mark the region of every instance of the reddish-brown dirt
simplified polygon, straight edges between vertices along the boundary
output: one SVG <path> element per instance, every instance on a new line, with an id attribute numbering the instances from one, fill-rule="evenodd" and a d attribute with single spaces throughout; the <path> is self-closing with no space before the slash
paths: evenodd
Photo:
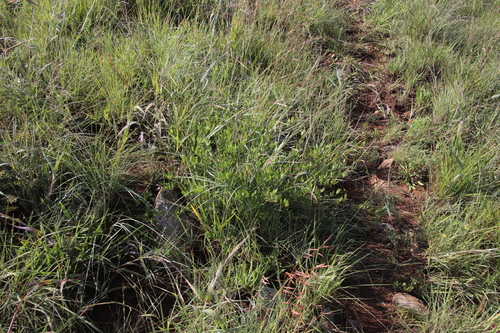
<path id="1" fill-rule="evenodd" d="M 363 259 L 359 263 L 359 273 L 345 281 L 346 297 L 337 304 L 329 304 L 324 308 L 342 313 L 342 315 L 330 320 L 332 325 L 327 330 L 331 332 L 356 332 L 377 333 L 403 331 L 398 324 L 397 315 L 392 302 L 393 295 L 399 291 L 408 291 L 418 297 L 420 284 L 425 278 L 425 264 L 423 256 L 424 241 L 418 238 L 421 228 L 418 218 L 426 190 L 421 185 L 410 188 L 397 178 L 400 166 L 391 158 L 391 151 L 397 148 L 398 142 L 388 142 L 383 139 L 386 132 L 394 123 L 404 124 L 412 120 L 411 108 L 414 92 L 404 92 L 404 86 L 387 70 L 391 55 L 376 41 L 371 41 L 369 37 L 370 31 L 364 20 L 369 13 L 370 0 L 354 0 L 343 3 L 354 19 L 348 42 L 355 45 L 359 51 L 354 56 L 361 68 L 360 79 L 360 87 L 353 99 L 353 110 L 351 116 L 351 127 L 366 139 L 366 150 L 370 156 L 370 162 L 366 162 L 360 172 L 346 179 L 342 188 L 351 204 L 371 208 L 361 210 L 368 231 L 364 239 L 365 243 L 360 250 Z M 333 61 L 328 59 L 325 64 Z"/>

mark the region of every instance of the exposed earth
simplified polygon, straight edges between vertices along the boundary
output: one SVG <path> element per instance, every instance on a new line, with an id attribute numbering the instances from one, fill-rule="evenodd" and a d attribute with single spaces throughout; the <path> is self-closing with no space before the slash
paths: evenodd
<path id="1" fill-rule="evenodd" d="M 360 252 L 364 258 L 358 263 L 361 273 L 347 279 L 344 284 L 349 293 L 337 304 L 330 304 L 324 307 L 325 316 L 332 325 L 326 325 L 327 331 L 336 332 L 335 326 L 347 332 L 360 332 L 373 333 L 401 331 L 397 320 L 398 312 L 392 300 L 396 292 L 407 291 L 418 297 L 420 292 L 419 287 L 426 277 L 424 256 L 425 240 L 419 239 L 421 227 L 418 218 L 426 194 L 425 183 L 429 179 L 422 179 L 416 184 L 407 184 L 398 177 L 400 167 L 391 157 L 391 153 L 397 149 L 399 142 L 384 139 L 387 130 L 396 123 L 403 125 L 412 122 L 412 101 L 415 92 L 406 92 L 403 85 L 388 71 L 388 64 L 392 56 L 389 51 L 379 41 L 370 39 L 370 29 L 365 20 L 371 1 L 363 0 L 345 1 L 343 5 L 348 10 L 354 19 L 348 42 L 356 45 L 357 50 L 354 56 L 361 68 L 359 89 L 355 94 L 353 111 L 351 117 L 351 126 L 367 140 L 364 148 L 370 157 L 363 168 L 343 181 L 342 188 L 351 204 L 358 207 L 371 207 L 372 209 L 360 209 L 359 214 L 363 216 L 369 232 L 364 239 L 365 243 Z M 324 60 L 327 65 L 334 65 L 344 59 Z M 377 212 L 372 211 L 375 206 L 379 208 Z"/>

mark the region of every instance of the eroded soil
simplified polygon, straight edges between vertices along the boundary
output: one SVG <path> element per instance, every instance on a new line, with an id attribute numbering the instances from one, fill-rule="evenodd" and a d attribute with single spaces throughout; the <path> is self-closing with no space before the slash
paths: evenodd
<path id="1" fill-rule="evenodd" d="M 365 141 L 364 149 L 368 157 L 358 172 L 345 179 L 342 187 L 350 203 L 357 206 L 364 222 L 367 232 L 360 253 L 362 258 L 357 267 L 360 273 L 347 279 L 344 283 L 346 296 L 336 304 L 325 305 L 325 316 L 330 324 L 326 329 L 330 332 L 360 332 L 373 333 L 402 331 L 398 323 L 398 315 L 392 303 L 393 296 L 396 292 L 405 291 L 419 297 L 421 285 L 426 276 L 424 256 L 425 240 L 421 238 L 421 226 L 418 218 L 426 192 L 425 185 L 406 184 L 399 176 L 401 169 L 391 156 L 398 147 L 398 140 L 387 140 L 385 135 L 391 126 L 399 125 L 404 128 L 412 121 L 412 107 L 414 92 L 404 90 L 404 84 L 387 69 L 392 56 L 380 40 L 374 40 L 365 19 L 369 12 L 370 0 L 356 0 L 343 3 L 354 19 L 348 42 L 356 46 L 357 51 L 354 55 L 360 68 L 358 89 L 353 99 L 353 110 L 351 116 L 351 126 Z"/>

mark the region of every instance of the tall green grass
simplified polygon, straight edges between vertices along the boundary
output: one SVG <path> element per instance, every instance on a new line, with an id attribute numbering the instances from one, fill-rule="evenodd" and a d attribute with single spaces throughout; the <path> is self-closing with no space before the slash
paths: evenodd
<path id="1" fill-rule="evenodd" d="M 4 45 L 1 59 L 1 173 L 2 263 L 0 319 L 7 332 L 41 331 L 66 332 L 91 331 L 202 331 L 235 329 L 257 331 L 313 330 L 321 325 L 313 316 L 316 307 L 330 298 L 340 287 L 350 264 L 350 243 L 345 241 L 348 218 L 339 217 L 330 206 L 343 198 L 322 191 L 348 172 L 345 162 L 351 134 L 346 122 L 350 84 L 349 71 L 341 66 L 330 73 L 318 68 L 322 44 L 331 49 L 345 47 L 337 41 L 346 32 L 341 10 L 321 1 L 304 3 L 293 1 L 274 2 L 176 1 L 155 4 L 145 1 L 122 2 L 94 1 L 20 3 L 14 6 L 1 5 L 1 31 Z M 187 244 L 170 243 L 155 224 L 153 201 L 158 186 L 176 188 L 183 196 L 182 208 L 194 226 Z M 276 310 L 270 310 L 260 297 L 264 279 L 281 295 Z M 276 315 L 261 317 L 264 312 L 275 311 Z"/>
<path id="2" fill-rule="evenodd" d="M 340 179 L 359 167 L 349 161 L 358 143 L 349 126 L 351 99 L 359 65 L 341 61 L 326 69 L 320 65 L 324 51 L 351 59 L 357 46 L 347 41 L 351 17 L 337 2 L 313 1 L 106 1 L 39 1 L 37 6 L 25 1 L 15 5 L 0 4 L 0 151 L 1 285 L 0 323 L 6 332 L 220 331 L 285 332 L 322 330 L 318 309 L 337 295 L 356 258 L 353 253 L 360 240 L 356 214 L 343 208 L 344 197 L 332 190 Z M 380 1 L 371 6 L 372 38 L 389 38 L 388 46 L 395 55 L 387 68 L 406 87 L 400 98 L 403 102 L 415 93 L 410 123 L 388 131 L 401 141 L 394 157 L 410 185 L 429 179 L 429 198 L 420 214 L 427 243 L 428 280 L 423 282 L 423 297 L 431 310 L 429 318 L 406 318 L 405 327 L 413 331 L 447 332 L 493 330 L 498 326 L 499 162 L 498 1 Z M 164 236 L 155 221 L 154 199 L 159 187 L 174 189 L 183 196 L 178 204 L 191 225 L 181 245 Z M 262 297 L 264 283 L 278 291 L 273 301 Z"/>
<path id="3" fill-rule="evenodd" d="M 398 47 L 394 61 L 390 65 L 390 70 L 406 83 L 406 89 L 416 91 L 415 112 L 417 116 L 403 137 L 399 160 L 405 163 L 404 150 L 408 156 L 428 156 L 426 171 L 414 167 L 414 172 L 424 171 L 430 174 L 430 197 L 422 213 L 422 223 L 429 243 L 428 256 L 429 275 L 427 301 L 433 307 L 432 314 L 427 320 L 410 324 L 416 331 L 448 332 L 493 331 L 498 327 L 499 247 L 499 185 L 499 125 L 500 105 L 497 97 L 499 90 L 499 44 L 498 1 L 432 1 L 416 0 L 411 2 L 380 1 L 373 5 L 374 12 L 371 18 L 381 33 L 391 38 Z"/>

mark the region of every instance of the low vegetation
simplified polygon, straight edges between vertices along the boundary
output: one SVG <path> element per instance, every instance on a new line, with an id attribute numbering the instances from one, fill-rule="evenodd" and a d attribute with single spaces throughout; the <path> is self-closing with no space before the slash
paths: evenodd
<path id="1" fill-rule="evenodd" d="M 346 302 L 364 302 L 352 292 L 357 277 L 373 274 L 366 266 L 367 240 L 389 220 L 404 224 L 405 218 L 397 217 L 394 198 L 371 189 L 365 181 L 381 161 L 377 146 L 386 146 L 394 164 L 392 179 L 406 188 L 424 193 L 414 218 L 419 228 L 385 230 L 382 238 L 395 251 L 416 242 L 422 249 L 420 273 L 407 280 L 385 281 L 394 292 L 407 291 L 422 299 L 430 311 L 424 318 L 386 309 L 390 324 L 379 326 L 378 331 L 445 332 L 497 331 L 500 326 L 500 80 L 500 5 L 499 1 L 391 0 L 342 2 L 317 0 L 229 1 L 221 0 L 179 1 L 25 1 L 0 3 L 0 326 L 5 332 L 351 332 L 375 330 L 346 308 Z M 179 214 L 189 224 L 184 233 L 172 237 L 164 234 L 156 221 L 155 197 L 161 187 L 178 193 Z M 380 96 L 390 90 L 401 111 L 376 101 L 376 111 L 360 107 L 365 92 Z"/>

